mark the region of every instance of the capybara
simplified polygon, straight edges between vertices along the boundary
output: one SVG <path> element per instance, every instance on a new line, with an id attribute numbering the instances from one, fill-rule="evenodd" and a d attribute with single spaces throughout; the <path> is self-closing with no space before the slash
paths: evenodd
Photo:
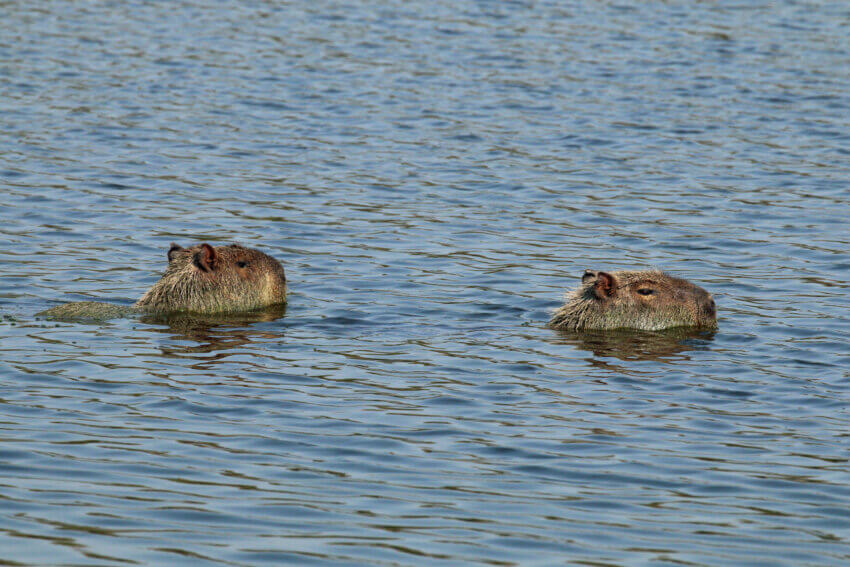
<path id="1" fill-rule="evenodd" d="M 556 329 L 577 331 L 591 330 L 635 329 L 653 331 L 676 327 L 693 327 L 716 328 L 716 307 L 712 296 L 704 289 L 686 280 L 674 277 L 658 270 L 605 272 L 586 270 L 582 278 L 582 285 L 567 297 L 566 303 L 555 311 L 549 325 Z"/>
<path id="2" fill-rule="evenodd" d="M 244 312 L 285 303 L 287 290 L 285 273 L 281 264 L 270 256 L 257 250 L 234 244 L 216 247 L 203 243 L 187 248 L 172 244 L 167 254 L 168 264 L 164 275 L 131 307 L 95 302 L 76 302 L 58 306 L 38 314 L 53 318 L 65 318 L 106 319 L 123 316 L 136 312 L 156 314 L 178 312 L 209 314 Z"/>

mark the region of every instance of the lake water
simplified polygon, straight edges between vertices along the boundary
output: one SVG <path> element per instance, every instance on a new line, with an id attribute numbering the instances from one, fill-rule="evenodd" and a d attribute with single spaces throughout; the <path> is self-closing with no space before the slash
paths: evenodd
<path id="1" fill-rule="evenodd" d="M 824 565 L 850 561 L 850 230 L 850 8 L 844 2 L 351 2 L 292 3 L 7 2 L 0 7 L 0 559 L 3 565 L 212 565 L 347 564 Z M 170 242 L 239 242 L 268 252 L 284 262 L 292 291 L 287 311 L 215 322 L 120 319 L 101 324 L 44 321 L 34 314 L 64 301 L 96 299 L 129 305 L 159 278 Z M 652 266 L 690 279 L 715 293 L 720 329 L 714 335 L 563 335 L 546 328 L 547 318 L 585 269 L 634 269 Z"/>

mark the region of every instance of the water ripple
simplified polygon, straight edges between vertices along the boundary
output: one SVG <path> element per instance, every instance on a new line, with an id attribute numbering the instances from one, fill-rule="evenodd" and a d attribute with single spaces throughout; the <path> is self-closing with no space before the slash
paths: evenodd
<path id="1" fill-rule="evenodd" d="M 821 564 L 848 561 L 850 487 L 846 477 L 849 373 L 847 144 L 850 121 L 843 4 L 798 4 L 430 3 L 270 5 L 182 4 L 67 4 L 3 7 L 8 32 L 0 40 L 0 208 L 3 276 L 0 280 L 0 546 L 5 563 L 26 565 L 489 564 L 752 564 Z M 32 315 L 58 302 L 98 299 L 129 305 L 159 277 L 169 242 L 205 241 L 258 246 L 284 261 L 292 291 L 286 311 L 222 320 L 146 317 L 90 324 L 42 321 Z M 718 333 L 569 335 L 545 328 L 546 319 L 585 268 L 635 268 L 657 266 L 705 285 L 719 300 Z"/>

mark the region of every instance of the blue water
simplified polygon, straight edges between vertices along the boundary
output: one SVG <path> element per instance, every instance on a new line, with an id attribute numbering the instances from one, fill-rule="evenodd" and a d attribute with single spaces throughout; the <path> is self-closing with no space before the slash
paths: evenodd
<path id="1" fill-rule="evenodd" d="M 0 563 L 12 565 L 160 565 L 365 564 L 822 565 L 850 561 L 850 348 L 850 186 L 850 7 L 840 2 L 525 3 L 521 2 L 369 3 L 355 1 L 284 5 L 241 3 L 11 3 L 0 6 L 0 477 Z M 97 324 L 43 321 L 34 314 L 60 302 L 93 299 L 130 304 L 158 279 L 170 244 L 239 242 L 271 253 L 286 266 L 292 294 L 285 314 L 206 323 L 132 318 Z M 586 268 L 615 270 L 660 267 L 710 289 L 719 304 L 719 331 L 711 336 L 563 335 L 546 328 L 547 318 Z"/>

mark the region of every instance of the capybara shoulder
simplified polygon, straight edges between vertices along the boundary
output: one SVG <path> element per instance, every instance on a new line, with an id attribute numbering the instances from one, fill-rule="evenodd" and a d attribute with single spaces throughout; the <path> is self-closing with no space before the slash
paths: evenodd
<path id="1" fill-rule="evenodd" d="M 250 311 L 286 302 L 286 279 L 283 267 L 276 259 L 258 250 L 235 244 L 215 247 L 204 243 L 185 248 L 172 244 L 167 254 L 168 264 L 164 276 L 134 305 L 141 311 L 158 313 L 183 311 L 208 314 Z"/>
<path id="2" fill-rule="evenodd" d="M 633 329 L 653 331 L 676 327 L 695 327 L 716 328 L 716 305 L 711 295 L 704 289 L 686 280 L 674 277 L 658 270 L 609 272 L 586 270 L 580 287 L 567 296 L 566 303 L 555 311 L 549 324 L 553 328 L 572 331 L 593 330 Z"/>

